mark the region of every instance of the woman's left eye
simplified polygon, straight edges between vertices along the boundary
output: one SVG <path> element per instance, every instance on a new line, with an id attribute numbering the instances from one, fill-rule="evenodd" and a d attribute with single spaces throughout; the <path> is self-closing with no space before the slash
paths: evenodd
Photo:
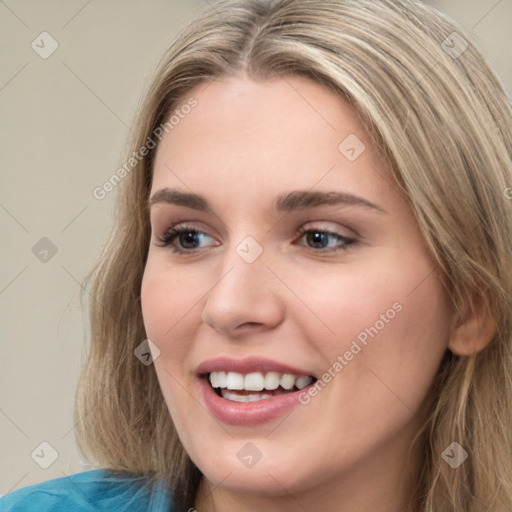
<path id="1" fill-rule="evenodd" d="M 338 252 L 346 250 L 351 245 L 356 244 L 356 239 L 344 236 L 338 233 L 327 230 L 314 228 L 310 229 L 300 229 L 301 239 L 305 237 L 307 243 L 313 244 L 312 249 L 320 249 L 316 252 Z M 334 243 L 329 243 L 329 240 L 334 241 Z"/>
<path id="2" fill-rule="evenodd" d="M 170 247 L 173 252 L 181 254 L 195 252 L 201 247 L 198 244 L 203 240 L 211 237 L 204 232 L 193 227 L 185 226 L 169 228 L 159 239 L 161 247 Z M 311 249 L 316 249 L 316 252 L 337 252 L 345 250 L 356 242 L 355 238 L 346 237 L 330 230 L 316 229 L 302 229 L 298 231 L 301 235 L 300 239 L 304 239 Z"/>

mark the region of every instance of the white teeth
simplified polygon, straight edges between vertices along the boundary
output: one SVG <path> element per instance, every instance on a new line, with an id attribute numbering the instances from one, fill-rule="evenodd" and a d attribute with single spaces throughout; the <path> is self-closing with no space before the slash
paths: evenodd
<path id="1" fill-rule="evenodd" d="M 211 372 L 209 376 L 209 380 L 213 388 L 226 387 L 226 373 L 224 372 Z"/>
<path id="2" fill-rule="evenodd" d="M 290 374 L 285 374 L 281 376 L 280 384 L 285 390 L 289 390 L 292 389 L 295 384 L 295 381 L 296 377 Z"/>
<path id="3" fill-rule="evenodd" d="M 312 382 L 312 378 L 308 376 L 301 376 L 297 378 L 295 382 L 295 385 L 299 390 L 302 389 L 307 386 Z"/>
<path id="4" fill-rule="evenodd" d="M 255 373 L 250 373 L 245 376 L 244 381 L 244 389 L 252 391 L 260 391 L 264 389 L 264 378 L 263 374 L 258 372 L 253 372 Z"/>
<path id="5" fill-rule="evenodd" d="M 218 373 L 220 372 L 211 372 L 209 378 L 210 382 L 213 388 L 217 388 L 219 387 L 218 380 Z"/>
<path id="6" fill-rule="evenodd" d="M 242 374 L 234 372 L 228 372 L 226 378 L 226 386 L 228 389 L 235 390 L 240 390 L 244 389 L 244 377 Z M 214 373 L 216 372 L 211 372 Z"/>
<path id="7" fill-rule="evenodd" d="M 270 372 L 265 375 L 264 384 L 265 389 L 270 390 L 274 390 L 278 388 L 280 384 L 280 375 L 276 372 Z"/>
<path id="8" fill-rule="evenodd" d="M 298 376 L 290 374 L 280 374 L 276 372 L 269 372 L 265 374 L 260 372 L 252 372 L 245 375 L 237 372 L 218 372 L 214 371 L 209 374 L 209 379 L 213 388 L 218 388 L 232 390 L 236 390 L 259 391 L 266 390 L 270 391 L 275 390 L 280 386 L 285 390 L 291 390 L 295 387 L 298 389 L 302 389 L 307 386 L 313 381 L 312 377 L 305 375 Z M 254 396 L 262 396 L 260 395 L 251 395 Z"/>
<path id="9" fill-rule="evenodd" d="M 234 401 L 241 402 L 249 402 L 267 399 L 273 397 L 273 395 L 262 393 L 264 394 L 241 395 L 234 393 L 230 393 L 228 390 L 222 389 L 221 392 L 223 398 Z"/>
<path id="10" fill-rule="evenodd" d="M 227 386 L 227 376 L 226 372 L 215 372 L 213 373 L 217 373 L 217 387 L 224 388 Z"/>

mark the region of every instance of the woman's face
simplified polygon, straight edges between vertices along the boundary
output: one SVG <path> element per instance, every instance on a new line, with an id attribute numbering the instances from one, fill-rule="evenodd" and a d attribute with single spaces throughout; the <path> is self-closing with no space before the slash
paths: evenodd
<path id="1" fill-rule="evenodd" d="M 389 171 L 351 106 L 340 97 L 303 77 L 289 77 L 256 83 L 244 77 L 222 77 L 194 89 L 181 104 L 194 103 L 194 108 L 182 108 L 179 119 L 162 139 L 155 159 L 150 211 L 152 234 L 142 287 L 142 307 L 147 336 L 161 351 L 154 364 L 169 411 L 185 449 L 207 479 L 224 490 L 245 493 L 298 496 L 316 490 L 368 483 L 373 487 L 404 469 L 406 452 L 422 421 L 422 407 L 449 339 L 452 310 L 411 211 L 395 185 Z M 183 233 L 173 236 L 172 229 L 183 229 Z"/>

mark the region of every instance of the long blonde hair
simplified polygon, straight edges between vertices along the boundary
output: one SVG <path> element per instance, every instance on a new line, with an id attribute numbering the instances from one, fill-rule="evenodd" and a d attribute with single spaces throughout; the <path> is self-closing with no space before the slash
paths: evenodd
<path id="1" fill-rule="evenodd" d="M 180 33 L 163 56 L 143 96 L 125 152 L 125 161 L 144 146 L 195 86 L 224 74 L 243 72 L 260 80 L 293 74 L 306 77 L 339 93 L 357 109 L 371 136 L 409 200 L 428 247 L 438 263 L 445 285 L 462 318 L 472 314 L 476 303 L 486 306 L 497 326 L 496 336 L 480 353 L 460 357 L 447 351 L 431 389 L 429 417 L 417 438 L 424 463 L 419 472 L 414 501 L 422 512 L 483 511 L 503 512 L 512 510 L 512 199 L 512 116 L 504 89 L 464 30 L 432 7 L 410 0 L 224 0 L 216 1 Z M 134 349 L 146 338 L 141 312 L 140 291 L 150 233 L 147 205 L 155 148 L 120 176 L 114 228 L 99 261 L 89 277 L 91 346 L 79 383 L 75 413 L 77 441 L 84 457 L 106 468 L 127 473 L 141 473 L 153 480 L 163 480 L 174 493 L 176 504 L 186 509 L 193 501 L 201 475 L 179 441 L 152 366 L 144 366 L 134 355 Z M 454 470 L 442 458 L 443 451 L 456 440 L 469 454 L 468 460 Z"/>

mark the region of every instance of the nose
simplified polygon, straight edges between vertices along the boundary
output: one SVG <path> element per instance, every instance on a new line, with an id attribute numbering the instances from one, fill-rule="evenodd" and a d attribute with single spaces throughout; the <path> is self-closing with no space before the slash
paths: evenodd
<path id="1" fill-rule="evenodd" d="M 242 252 L 237 252 L 234 248 L 229 250 L 220 266 L 220 270 L 215 281 L 207 295 L 205 304 L 201 316 L 202 321 L 223 336 L 235 338 L 247 333 L 274 328 L 282 322 L 284 314 L 283 285 L 269 267 L 269 259 L 264 250 L 253 262 L 241 256 Z"/>

